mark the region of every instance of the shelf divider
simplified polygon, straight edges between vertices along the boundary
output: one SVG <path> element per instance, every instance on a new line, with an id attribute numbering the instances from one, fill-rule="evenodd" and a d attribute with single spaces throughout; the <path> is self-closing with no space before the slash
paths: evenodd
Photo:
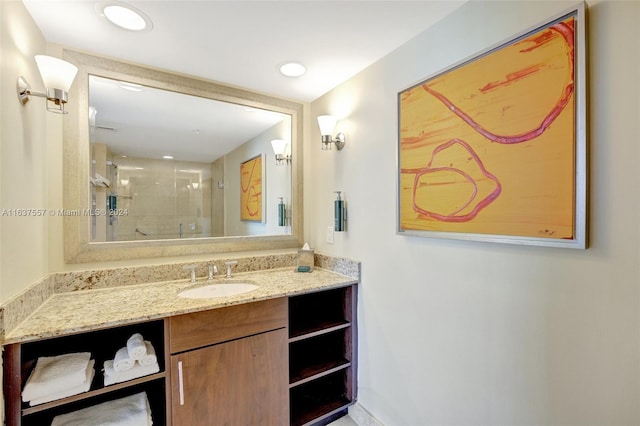
<path id="1" fill-rule="evenodd" d="M 291 336 L 288 343 L 291 343 L 317 336 L 328 333 L 338 330 L 350 327 L 351 323 L 347 321 L 333 321 L 331 322 L 325 322 L 316 326 L 294 331 L 291 332 Z"/>
<path id="2" fill-rule="evenodd" d="M 123 382 L 108 386 L 101 386 L 93 390 L 57 400 L 35 406 L 22 409 L 22 415 L 24 416 L 40 412 L 52 408 L 88 398 L 104 394 L 125 388 L 159 379 L 164 379 L 166 376 L 166 371 L 157 373 L 134 379 L 129 381 Z"/>

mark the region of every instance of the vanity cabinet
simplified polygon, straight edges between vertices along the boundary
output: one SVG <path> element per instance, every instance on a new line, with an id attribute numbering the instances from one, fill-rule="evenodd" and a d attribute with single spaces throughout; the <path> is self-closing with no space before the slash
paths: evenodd
<path id="1" fill-rule="evenodd" d="M 4 391 L 6 424 L 10 426 L 36 426 L 49 425 L 55 416 L 145 391 L 149 401 L 154 424 L 166 424 L 170 407 L 166 402 L 168 393 L 168 375 L 165 368 L 165 360 L 167 351 L 164 320 L 153 321 L 85 333 L 4 346 Z M 53 356 L 75 352 L 90 352 L 95 362 L 95 374 L 89 391 L 76 395 L 31 407 L 29 404 L 21 402 L 21 392 L 39 357 L 46 356 Z M 102 369 L 104 361 L 112 359 L 118 349 L 126 345 L 127 340 L 133 333 L 141 333 L 145 339 L 151 342 L 155 349 L 160 369 L 158 373 L 104 387 Z"/>
<path id="2" fill-rule="evenodd" d="M 356 398 L 356 286 L 350 286 L 341 288 L 302 295 L 289 298 L 289 376 L 291 424 L 295 426 L 325 424 L 346 413 L 348 406 L 354 403 Z"/>
<path id="3" fill-rule="evenodd" d="M 287 298 L 280 298 L 171 317 L 169 321 L 171 361 L 173 425 L 289 425 L 287 330 Z"/>
<path id="4" fill-rule="evenodd" d="M 36 426 L 49 425 L 55 416 L 145 391 L 149 400 L 154 425 L 295 425 L 323 425 L 343 415 L 356 398 L 356 286 L 349 286 L 294 296 L 252 302 L 83 333 L 4 346 L 4 388 L 6 424 L 10 426 Z M 95 375 L 89 392 L 31 407 L 21 401 L 21 393 L 38 357 L 59 355 L 73 352 L 90 352 L 95 362 Z M 102 370 L 104 361 L 111 359 L 133 333 L 141 333 L 155 348 L 160 369 L 159 373 L 104 387 Z"/>

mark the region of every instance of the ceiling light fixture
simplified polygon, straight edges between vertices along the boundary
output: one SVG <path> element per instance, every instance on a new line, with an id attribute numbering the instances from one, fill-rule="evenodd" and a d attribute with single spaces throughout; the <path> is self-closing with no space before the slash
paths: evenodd
<path id="1" fill-rule="evenodd" d="M 302 64 L 294 62 L 284 63 L 286 64 L 281 65 L 279 69 L 282 74 L 288 77 L 297 77 L 301 76 L 306 72 L 306 68 Z"/>
<path id="2" fill-rule="evenodd" d="M 169 155 L 165 155 L 161 158 L 170 160 L 174 158 L 173 156 Z"/>
<path id="3" fill-rule="evenodd" d="M 153 25 L 149 17 L 139 10 L 128 4 L 115 1 L 110 1 L 112 2 L 99 3 L 96 7 L 100 15 L 103 16 L 113 24 L 121 28 L 132 31 L 148 31 L 152 29 Z"/>

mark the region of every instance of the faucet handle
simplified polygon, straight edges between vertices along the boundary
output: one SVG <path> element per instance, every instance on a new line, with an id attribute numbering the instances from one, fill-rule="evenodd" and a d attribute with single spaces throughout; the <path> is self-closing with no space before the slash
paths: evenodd
<path id="1" fill-rule="evenodd" d="M 235 261 L 227 261 L 226 263 L 225 261 L 226 269 L 226 278 L 231 278 L 232 276 L 232 266 L 237 264 L 239 262 Z"/>
<path id="2" fill-rule="evenodd" d="M 191 271 L 190 275 L 190 279 L 191 283 L 195 283 L 197 282 L 196 275 L 196 271 L 197 265 L 193 264 L 195 265 L 187 265 L 183 266 L 184 271 L 185 270 L 189 270 Z"/>

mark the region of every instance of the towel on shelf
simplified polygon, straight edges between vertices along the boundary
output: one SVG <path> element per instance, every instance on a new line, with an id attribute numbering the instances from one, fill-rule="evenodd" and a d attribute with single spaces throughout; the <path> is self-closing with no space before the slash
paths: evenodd
<path id="1" fill-rule="evenodd" d="M 130 369 L 134 366 L 135 360 L 130 357 L 129 352 L 127 347 L 123 347 L 117 351 L 114 357 L 113 363 L 115 371 L 125 371 Z"/>
<path id="2" fill-rule="evenodd" d="M 51 426 L 85 426 L 89 425 L 112 426 L 150 426 L 153 424 L 149 404 L 147 397 L 146 392 L 142 392 L 130 396 L 115 400 L 109 401 L 93 406 L 69 413 L 57 416 L 53 420 Z"/>
<path id="3" fill-rule="evenodd" d="M 113 360 L 108 360 L 104 362 L 104 386 L 108 386 L 113 384 L 127 381 L 159 372 L 159 367 L 158 363 L 150 365 L 144 366 L 137 364 L 129 370 L 117 372 L 113 369 Z"/>
<path id="4" fill-rule="evenodd" d="M 59 392 L 82 385 L 86 381 L 87 369 L 91 355 L 89 352 L 65 354 L 51 357 L 41 357 L 37 359 L 35 368 L 27 380 L 26 384 L 22 392 L 22 398 L 25 402 Z"/>
<path id="5" fill-rule="evenodd" d="M 146 354 L 146 346 L 143 338 L 140 333 L 134 333 L 127 341 L 127 346 L 129 357 L 133 360 L 137 360 Z"/>
<path id="6" fill-rule="evenodd" d="M 141 357 L 136 361 L 143 366 L 152 365 L 157 363 L 157 358 L 155 350 L 150 341 L 145 341 L 146 350 L 146 354 Z M 115 359 L 114 361 L 114 368 L 115 366 Z"/>
<path id="7" fill-rule="evenodd" d="M 95 374 L 94 364 L 96 360 L 90 360 L 86 371 L 85 382 L 78 386 L 61 391 L 49 394 L 38 398 L 34 398 L 29 401 L 29 405 L 33 406 L 68 397 L 89 391 Z"/>

